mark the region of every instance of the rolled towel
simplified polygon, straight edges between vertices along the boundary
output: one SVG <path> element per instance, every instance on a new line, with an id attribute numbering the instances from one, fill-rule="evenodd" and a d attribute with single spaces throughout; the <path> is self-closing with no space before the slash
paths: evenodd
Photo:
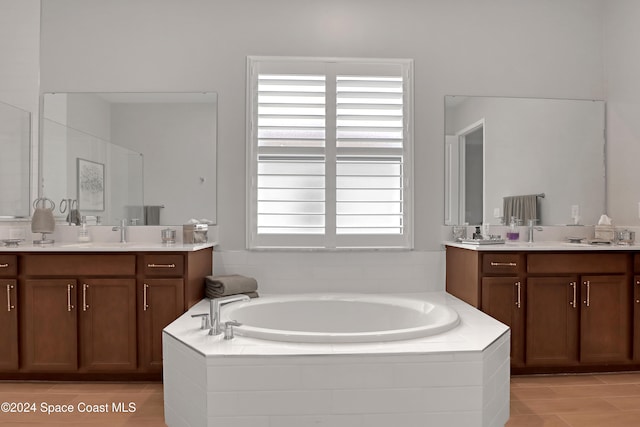
<path id="1" fill-rule="evenodd" d="M 208 298 L 215 298 L 230 295 L 246 293 L 244 294 L 255 293 L 257 290 L 257 281 L 253 278 L 240 275 L 226 275 L 222 276 L 206 276 L 205 281 L 205 293 Z"/>

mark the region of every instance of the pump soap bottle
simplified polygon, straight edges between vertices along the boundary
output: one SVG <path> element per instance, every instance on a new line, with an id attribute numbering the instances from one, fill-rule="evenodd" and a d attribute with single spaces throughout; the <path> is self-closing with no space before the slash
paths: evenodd
<path id="1" fill-rule="evenodd" d="M 520 240 L 519 239 L 519 228 L 518 230 L 519 221 L 516 217 L 512 216 L 510 220 L 509 227 L 506 234 L 507 238 L 507 240 L 512 241 Z"/>
<path id="2" fill-rule="evenodd" d="M 90 236 L 88 226 L 87 228 L 86 216 L 82 216 L 81 218 L 81 222 L 80 227 L 78 231 L 78 242 L 90 242 Z"/>

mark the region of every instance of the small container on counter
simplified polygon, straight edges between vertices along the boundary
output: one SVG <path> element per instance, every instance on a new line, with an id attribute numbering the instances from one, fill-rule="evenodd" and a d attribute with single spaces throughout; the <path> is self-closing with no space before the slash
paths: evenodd
<path id="1" fill-rule="evenodd" d="M 161 235 L 162 243 L 165 244 L 174 244 L 176 240 L 176 230 L 171 228 L 166 228 L 161 230 Z"/>

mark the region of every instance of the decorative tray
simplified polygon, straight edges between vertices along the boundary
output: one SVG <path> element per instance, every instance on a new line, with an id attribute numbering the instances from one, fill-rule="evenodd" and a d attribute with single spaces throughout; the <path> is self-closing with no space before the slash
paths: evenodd
<path id="1" fill-rule="evenodd" d="M 506 240 L 502 239 L 464 239 L 459 242 L 464 244 L 483 245 L 487 245 L 504 244 Z"/>

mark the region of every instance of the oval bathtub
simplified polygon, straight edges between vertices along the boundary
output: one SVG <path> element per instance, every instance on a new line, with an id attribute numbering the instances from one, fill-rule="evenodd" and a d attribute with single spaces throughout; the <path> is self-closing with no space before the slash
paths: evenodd
<path id="1" fill-rule="evenodd" d="M 413 339 L 441 333 L 456 326 L 459 321 L 458 313 L 450 307 L 418 299 L 376 294 L 304 294 L 260 297 L 246 302 L 233 303 L 223 307 L 221 315 L 222 322 L 234 320 L 242 324 L 234 328 L 237 335 L 262 339 L 291 342 L 322 343 L 345 342 L 375 342 Z"/>

